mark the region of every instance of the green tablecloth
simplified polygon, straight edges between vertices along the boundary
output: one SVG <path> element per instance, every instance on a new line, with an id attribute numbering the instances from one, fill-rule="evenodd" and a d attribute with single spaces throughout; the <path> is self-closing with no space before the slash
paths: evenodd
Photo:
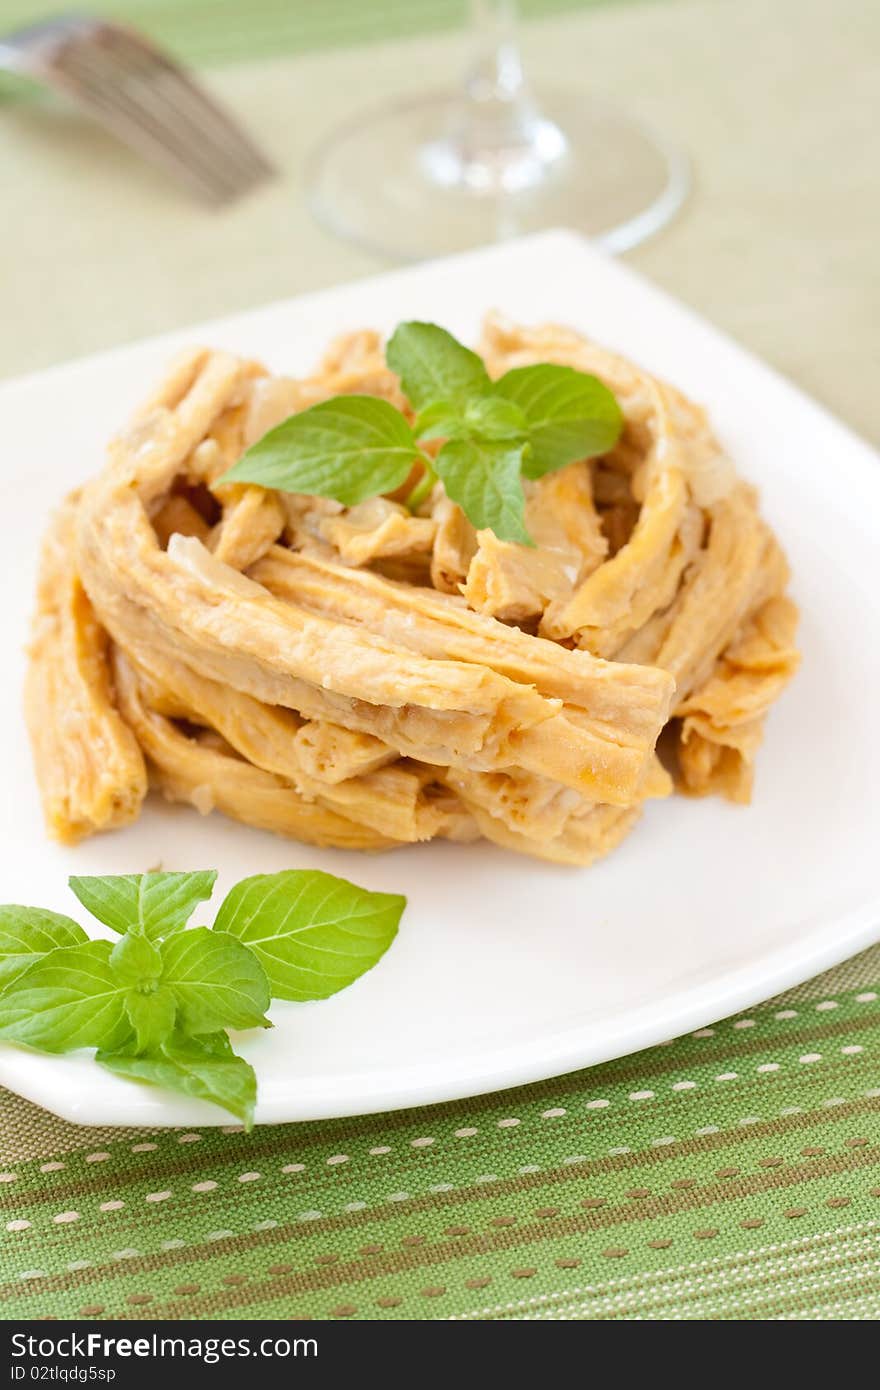
<path id="1" fill-rule="evenodd" d="M 873 1319 L 880 1316 L 880 950 L 879 946 L 826 976 L 735 1019 L 617 1062 L 515 1091 L 402 1113 L 328 1123 L 267 1127 L 252 1133 L 211 1131 L 98 1131 L 72 1127 L 8 1096 L 0 1098 L 0 1203 L 4 1224 L 1 1297 L 3 1317 L 198 1318 L 212 1317 L 606 1319 Z"/>
<path id="2" fill-rule="evenodd" d="M 348 44 L 359 44 L 418 34 L 430 33 L 464 24 L 470 0 L 245 0 L 140 0 L 104 0 L 89 8 L 109 18 L 137 25 L 192 64 L 209 65 L 305 52 Z M 603 5 L 629 3 L 633 0 L 519 0 L 517 8 L 523 20 Z M 0 0 L 0 32 L 35 22 L 35 0 Z M 61 12 L 47 4 L 46 14 Z"/>
<path id="3" fill-rule="evenodd" d="M 880 1315 L 880 946 L 810 985 L 715 1028 L 607 1066 L 510 1093 L 396 1115 L 256 1131 L 137 1134 L 76 1129 L 0 1092 L 0 1316 L 210 1316 L 606 1318 L 875 1318 Z M 875 102 L 880 11 L 868 1 L 780 0 L 659 0 L 601 6 L 526 26 L 527 49 L 536 78 L 595 85 L 624 99 L 685 143 L 695 158 L 698 186 L 684 217 L 632 260 L 785 371 L 869 435 L 880 438 L 876 366 L 878 185 L 869 116 Z M 455 16 L 452 0 L 374 5 L 122 0 L 103 8 L 142 19 L 190 58 L 258 57 L 277 24 L 276 58 L 227 66 L 211 80 L 265 142 L 284 173 L 277 185 L 218 217 L 192 204 L 84 122 L 24 103 L 0 108 L 0 171 L 13 196 L 0 233 L 0 261 L 5 267 L 0 373 L 12 373 L 136 336 L 372 271 L 376 263 L 319 232 L 301 201 L 303 159 L 323 132 L 368 100 L 453 78 L 465 51 L 461 34 L 406 38 L 360 50 L 303 50 L 388 32 L 412 34 Z M 34 12 L 31 0 L 0 0 L 0 25 Z M 536 0 L 529 13 L 576 7 Z"/>

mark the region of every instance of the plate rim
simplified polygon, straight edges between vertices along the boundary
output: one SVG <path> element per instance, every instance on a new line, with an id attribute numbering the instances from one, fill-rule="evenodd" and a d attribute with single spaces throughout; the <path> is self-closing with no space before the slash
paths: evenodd
<path id="1" fill-rule="evenodd" d="M 278 1124 L 342 1118 L 447 1103 L 548 1080 L 629 1055 L 759 1005 L 783 991 L 815 977 L 880 940 L 880 890 L 874 898 L 810 931 L 806 936 L 759 957 L 757 964 L 739 965 L 609 1019 L 585 1023 L 543 1036 L 531 1055 L 522 1055 L 522 1043 L 460 1058 L 440 1077 L 441 1063 L 419 1062 L 420 1078 L 400 1070 L 380 1074 L 387 1079 L 344 1102 L 308 1096 L 308 1077 L 280 1096 L 264 1082 L 257 1107 L 257 1124 Z M 869 443 L 779 372 L 689 307 L 633 269 L 603 255 L 575 230 L 551 229 L 531 236 L 438 260 L 381 272 L 119 345 L 0 382 L 0 404 L 8 394 L 32 390 L 81 370 L 90 372 L 149 350 L 169 349 L 182 341 L 257 323 L 261 316 L 302 308 L 354 287 L 418 279 L 427 270 L 489 260 L 558 248 L 584 254 L 676 315 L 687 328 L 708 336 L 750 370 L 757 369 L 800 410 L 846 441 L 842 471 L 880 494 L 880 459 Z M 114 1083 L 82 1099 L 64 1088 L 57 1059 L 24 1052 L 9 1046 L 0 1048 L 0 1084 L 77 1125 L 164 1128 L 192 1124 L 209 1127 L 228 1124 L 229 1116 L 214 1106 L 107 1077 Z M 342 1073 L 337 1082 L 351 1091 L 358 1073 Z"/>
<path id="2" fill-rule="evenodd" d="M 448 1104 L 568 1076 L 683 1037 L 694 1030 L 732 1018 L 746 1010 L 770 1003 L 777 995 L 818 976 L 880 941 L 880 894 L 875 901 L 814 932 L 816 947 L 807 957 L 796 942 L 765 957 L 763 971 L 746 965 L 717 976 L 698 987 L 666 996 L 662 1008 L 650 1005 L 618 1015 L 628 1020 L 625 1046 L 619 1047 L 612 1031 L 610 1049 L 597 1034 L 609 1024 L 594 1024 L 551 1035 L 548 1046 L 561 1040 L 567 1046 L 561 1047 L 548 1071 L 548 1057 L 513 1061 L 486 1077 L 474 1073 L 471 1083 L 435 1079 L 433 1065 L 430 1079 L 410 1080 L 406 1098 L 400 1098 L 401 1073 L 396 1072 L 393 1086 L 369 1092 L 354 1104 L 306 1102 L 299 1114 L 297 1104 L 272 1094 L 258 1098 L 255 1125 L 321 1122 Z M 101 1109 L 96 1110 L 94 1094 L 84 1100 L 62 1090 L 60 1100 L 51 1080 L 50 1065 L 65 1059 L 18 1051 L 12 1044 L 0 1049 L 0 1085 L 80 1126 L 124 1128 L 230 1127 L 230 1116 L 214 1105 L 119 1081 L 131 1098 L 124 1111 L 112 1102 L 117 1094 L 115 1085 L 98 1092 Z M 15 1070 L 15 1059 L 26 1056 L 37 1064 L 23 1082 Z M 849 929 L 833 941 L 822 942 L 837 921 L 849 922 Z M 489 1068 L 498 1068 L 496 1059 L 515 1051 L 511 1048 L 487 1055 Z M 583 1040 L 592 1033 L 597 1035 L 589 1046 Z M 45 1084 L 40 1084 L 40 1073 L 46 1072 Z M 57 1097 L 51 1104 L 46 1098 L 49 1093 Z"/>

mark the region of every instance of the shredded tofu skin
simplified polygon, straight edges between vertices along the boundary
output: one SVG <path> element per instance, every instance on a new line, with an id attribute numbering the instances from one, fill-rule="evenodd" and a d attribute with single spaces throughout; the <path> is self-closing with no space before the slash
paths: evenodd
<path id="1" fill-rule="evenodd" d="M 44 544 L 26 692 L 28 721 L 49 833 L 66 843 L 135 820 L 150 786 L 167 798 L 311 844 L 377 850 L 438 838 L 489 842 L 555 863 L 584 866 L 615 847 L 637 822 L 643 802 L 681 792 L 748 801 L 766 713 L 798 666 L 795 605 L 786 597 L 787 563 L 756 502 L 715 439 L 702 410 L 634 365 L 561 326 L 523 328 L 490 316 L 479 349 L 493 378 L 518 365 L 557 361 L 597 375 L 616 395 L 626 422 L 615 449 L 524 485 L 533 548 L 498 540 L 491 530 L 476 530 L 439 484 L 412 515 L 397 495 L 345 508 L 337 502 L 218 481 L 246 448 L 289 415 L 341 393 L 372 394 L 409 409 L 376 333 L 361 331 L 334 342 L 315 373 L 302 381 L 270 376 L 259 364 L 201 348 L 184 354 L 111 447 L 104 472 L 64 504 Z"/>

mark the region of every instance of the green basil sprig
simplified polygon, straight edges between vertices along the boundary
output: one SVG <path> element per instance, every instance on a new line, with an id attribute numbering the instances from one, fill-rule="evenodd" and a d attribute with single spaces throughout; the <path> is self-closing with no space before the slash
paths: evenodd
<path id="1" fill-rule="evenodd" d="M 220 906 L 213 928 L 187 926 L 195 906 L 211 897 L 216 871 L 71 878 L 70 886 L 94 917 L 119 934 L 119 940 L 91 939 L 73 919 L 40 909 L 14 905 L 0 906 L 0 1039 L 53 1054 L 94 1047 L 98 1064 L 128 1079 L 159 1085 L 218 1104 L 252 1127 L 257 1081 L 251 1066 L 235 1053 L 225 1030 L 272 1026 L 265 1014 L 271 999 L 321 1000 L 348 986 L 378 962 L 394 939 L 406 901 L 402 896 L 369 891 L 322 871 L 290 871 L 247 878 L 234 887 Z"/>
<path id="2" fill-rule="evenodd" d="M 607 452 L 619 438 L 623 418 L 615 397 L 597 378 L 564 365 L 547 363 L 515 368 L 493 383 L 480 357 L 435 323 L 400 323 L 386 346 L 386 362 L 397 375 L 416 416 L 412 426 L 400 411 L 383 399 L 359 395 L 335 397 L 288 418 L 255 443 L 224 476 L 223 481 L 252 483 L 289 492 L 330 497 L 347 506 L 402 487 L 418 461 L 423 473 L 407 500 L 412 509 L 425 499 L 437 479 L 477 528 L 491 528 L 499 539 L 532 545 L 526 526 L 522 478 L 535 479 L 575 461 Z M 444 439 L 435 459 L 421 447 L 426 441 Z"/>
<path id="3" fill-rule="evenodd" d="M 244 879 L 229 892 L 217 915 L 213 928 L 246 945 L 263 966 L 274 998 L 301 1001 L 327 998 L 348 986 L 379 960 L 394 940 L 406 900 L 402 895 L 371 892 L 323 871 L 290 871 L 269 875 L 258 875 Z"/>

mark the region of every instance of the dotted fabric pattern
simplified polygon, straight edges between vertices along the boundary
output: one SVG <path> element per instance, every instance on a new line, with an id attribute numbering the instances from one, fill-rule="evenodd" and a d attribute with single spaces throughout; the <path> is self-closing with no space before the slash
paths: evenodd
<path id="1" fill-rule="evenodd" d="M 336 1122 L 260 1128 L 248 1137 L 238 1129 L 152 1132 L 75 1128 L 4 1092 L 0 1099 L 0 1317 L 11 1318 L 135 1318 L 588 1319 L 875 1320 L 880 1313 L 880 945 L 813 982 L 735 1018 L 639 1054 L 537 1085 L 447 1105 Z"/>

